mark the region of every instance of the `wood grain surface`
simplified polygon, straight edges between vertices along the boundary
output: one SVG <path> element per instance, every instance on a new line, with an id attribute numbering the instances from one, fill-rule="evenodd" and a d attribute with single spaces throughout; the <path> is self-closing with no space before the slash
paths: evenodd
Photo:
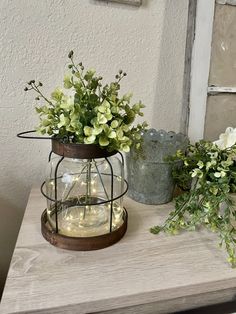
<path id="1" fill-rule="evenodd" d="M 13 256 L 0 307 L 0 314 L 21 313 L 43 313 L 52 314 L 77 313 L 82 314 L 86 313 L 143 314 L 169 313 L 190 308 L 233 300 L 236 296 L 236 269 L 232 269 L 226 260 L 226 253 L 217 247 L 217 236 L 205 230 L 194 232 L 185 232 L 177 236 L 170 236 L 163 234 L 157 236 L 149 233 L 149 228 L 164 221 L 169 212 L 173 207 L 173 203 L 157 206 L 140 204 L 126 198 L 125 205 L 129 214 L 128 231 L 122 240 L 113 246 L 99 251 L 83 252 L 66 251 L 52 246 L 43 239 L 40 230 L 40 216 L 46 204 L 38 189 L 33 189 L 31 193 Z"/>

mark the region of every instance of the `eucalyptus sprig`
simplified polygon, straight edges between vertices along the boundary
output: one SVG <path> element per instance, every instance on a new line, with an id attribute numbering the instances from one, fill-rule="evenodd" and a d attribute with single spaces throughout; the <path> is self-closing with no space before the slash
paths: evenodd
<path id="1" fill-rule="evenodd" d="M 228 254 L 228 261 L 234 268 L 236 265 L 236 226 L 235 222 L 236 216 L 236 212 L 233 200 L 230 194 L 232 192 L 236 192 L 236 166 L 235 162 L 236 150 L 236 145 L 222 149 L 214 143 L 205 141 L 201 141 L 193 145 L 189 145 L 187 153 L 179 151 L 172 157 L 172 161 L 182 161 L 182 167 L 177 166 L 173 171 L 173 175 L 178 185 L 183 188 L 191 186 L 191 189 L 175 198 L 175 210 L 171 212 L 164 224 L 160 226 L 155 226 L 149 230 L 156 235 L 162 231 L 171 234 L 176 234 L 183 230 L 195 230 L 203 226 L 218 234 L 220 240 L 219 245 L 225 247 Z"/>
<path id="2" fill-rule="evenodd" d="M 127 74 L 121 70 L 115 77 L 115 80 L 109 84 L 103 85 L 101 76 L 96 76 L 95 69 L 90 69 L 86 71 L 82 62 L 76 64 L 73 51 L 70 51 L 68 55 L 70 62 L 68 66 L 70 73 L 64 77 L 64 88 L 70 90 L 70 94 L 66 94 L 61 88 L 56 88 L 49 98 L 44 95 L 41 88 L 44 85 L 40 82 L 36 83 L 35 80 L 31 80 L 25 88 L 25 91 L 33 90 L 38 94 L 35 100 L 45 102 L 41 106 L 37 106 L 36 110 L 40 117 L 40 123 L 36 130 L 42 134 L 47 134 L 59 138 L 67 138 L 69 142 L 75 143 L 96 144 L 110 151 L 117 150 L 128 152 L 132 144 L 139 147 L 141 139 L 140 132 L 147 127 L 146 121 L 133 127 L 133 123 L 137 116 L 143 116 L 142 110 L 145 106 L 140 102 L 131 105 L 132 94 L 126 94 L 119 97 L 120 82 Z"/>

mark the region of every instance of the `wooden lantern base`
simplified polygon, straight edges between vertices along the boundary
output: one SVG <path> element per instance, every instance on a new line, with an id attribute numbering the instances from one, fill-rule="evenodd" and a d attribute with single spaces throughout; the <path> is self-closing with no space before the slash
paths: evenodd
<path id="1" fill-rule="evenodd" d="M 126 232 L 127 228 L 128 215 L 126 210 L 124 208 L 123 219 L 123 224 L 117 229 L 109 233 L 97 236 L 87 237 L 72 237 L 63 235 L 54 231 L 48 221 L 47 217 L 47 213 L 46 209 L 42 214 L 41 219 L 41 231 L 43 236 L 48 242 L 57 247 L 64 249 L 79 251 L 86 251 L 102 249 L 112 245 L 119 241 L 123 237 Z"/>

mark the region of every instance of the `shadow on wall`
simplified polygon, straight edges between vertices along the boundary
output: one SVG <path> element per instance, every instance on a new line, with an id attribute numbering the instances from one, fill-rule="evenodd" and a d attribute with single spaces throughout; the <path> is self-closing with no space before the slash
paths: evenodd
<path id="1" fill-rule="evenodd" d="M 5 236 L 0 238 L 0 300 L 4 285 L 12 255 L 16 240 L 23 214 L 19 214 L 19 210 L 15 208 L 7 201 L 1 198 L 0 199 L 0 206 L 1 228 L 1 234 Z"/>
<path id="2" fill-rule="evenodd" d="M 172 131 L 179 132 L 180 128 L 182 109 L 182 103 L 178 103 L 182 101 L 183 81 L 182 79 L 184 74 L 185 48 L 187 32 L 187 14 L 184 15 L 183 12 L 187 12 L 188 8 L 188 1 L 179 2 L 177 7 L 176 2 L 178 1 L 167 0 L 165 3 L 164 18 L 163 22 L 162 37 L 160 47 L 160 52 L 157 72 L 158 74 L 158 85 L 156 86 L 155 99 L 155 104 L 153 112 L 153 117 L 152 124 L 159 129 L 164 129 L 167 131 Z M 155 125 L 155 121 L 160 121 L 160 116 L 162 117 L 163 125 Z M 172 110 L 170 111 L 169 99 L 172 99 Z M 186 36 L 182 35 L 186 32 Z"/>

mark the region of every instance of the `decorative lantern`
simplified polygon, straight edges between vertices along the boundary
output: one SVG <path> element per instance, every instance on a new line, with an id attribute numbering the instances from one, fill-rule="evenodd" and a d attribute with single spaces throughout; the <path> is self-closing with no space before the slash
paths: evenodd
<path id="1" fill-rule="evenodd" d="M 51 140 L 52 146 L 52 150 L 49 155 L 49 162 L 46 179 L 41 188 L 41 192 L 47 198 L 47 209 L 42 213 L 41 222 L 42 233 L 45 239 L 55 246 L 66 249 L 75 250 L 94 250 L 104 248 L 113 244 L 120 240 L 126 232 L 127 226 L 127 213 L 123 206 L 123 197 L 128 188 L 127 182 L 124 178 L 124 159 L 121 153 L 116 151 L 110 152 L 93 144 L 80 144 L 66 143 L 61 140 L 53 138 L 46 138 Z M 17 137 L 28 138 L 41 139 L 41 137 L 29 137 L 25 134 L 33 132 L 33 131 L 19 133 Z"/>

